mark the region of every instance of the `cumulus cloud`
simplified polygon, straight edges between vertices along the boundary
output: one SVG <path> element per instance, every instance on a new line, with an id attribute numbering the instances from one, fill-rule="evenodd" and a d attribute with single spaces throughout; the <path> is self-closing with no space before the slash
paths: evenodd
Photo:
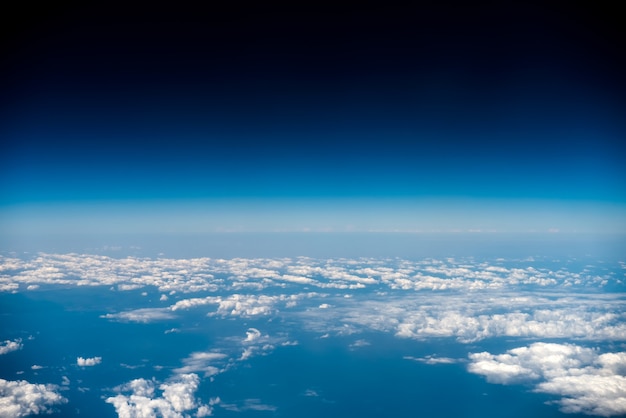
<path id="1" fill-rule="evenodd" d="M 136 379 L 117 388 L 118 395 L 107 398 L 106 402 L 112 404 L 120 418 L 154 418 L 158 417 L 169 418 L 181 418 L 189 416 L 188 412 L 195 411 L 195 415 L 202 417 L 212 415 L 213 410 L 212 406 L 218 401 L 214 399 L 207 404 L 203 404 L 194 396 L 201 379 L 195 374 L 181 374 L 158 386 L 158 391 L 155 380 Z"/>
<path id="2" fill-rule="evenodd" d="M 533 383 L 535 391 L 561 396 L 556 402 L 564 413 L 580 413 L 603 416 L 626 415 L 626 352 L 599 354 L 597 349 L 587 348 L 571 344 L 540 343 L 510 350 L 503 354 L 496 355 L 486 352 L 470 354 L 469 371 L 486 377 L 489 382 L 502 384 Z"/>
<path id="3" fill-rule="evenodd" d="M 77 365 L 83 367 L 95 366 L 101 363 L 102 359 L 101 357 L 85 358 L 81 357 L 77 357 Z"/>
<path id="4" fill-rule="evenodd" d="M 376 331 L 418 340 L 453 339 L 462 344 L 476 343 L 491 338 L 522 338 L 528 341 L 559 339 L 563 341 L 626 341 L 626 315 L 621 294 L 603 292 L 605 285 L 623 286 L 623 266 L 612 268 L 607 264 L 594 266 L 571 263 L 522 260 L 427 259 L 415 260 L 362 258 L 356 259 L 316 259 L 310 258 L 252 259 L 236 258 L 228 260 L 206 258 L 184 259 L 115 258 L 91 255 L 42 253 L 27 259 L 0 257 L 0 291 L 22 291 L 39 287 L 105 286 L 113 291 L 141 289 L 156 297 L 143 299 L 144 308 L 102 315 L 104 319 L 144 323 L 183 318 L 182 310 L 195 309 L 217 319 L 260 318 L 317 333 L 322 338 Z M 597 401 L 600 395 L 581 386 L 580 377 L 589 375 L 599 388 L 621 387 L 617 376 L 625 375 L 621 356 L 600 355 L 594 350 L 563 344 L 551 347 L 533 345 L 497 356 L 487 353 L 473 353 L 469 368 L 495 383 L 533 382 L 535 390 L 560 395 L 560 406 L 565 411 L 613 415 L 607 404 Z M 249 328 L 246 334 L 224 339 L 224 345 L 212 351 L 191 353 L 174 372 L 181 375 L 198 373 L 210 376 L 254 355 L 263 355 L 277 346 L 290 344 L 285 335 L 271 337 L 255 328 Z M 447 357 L 406 357 L 427 364 L 443 364 L 458 361 Z M 0 355 L 21 348 L 21 340 L 0 342 Z M 539 363 L 541 349 L 545 358 L 560 364 L 561 368 Z M 152 383 L 153 393 L 147 398 L 167 402 L 165 395 L 153 396 L 157 388 Z M 352 349 L 366 344 L 356 336 Z M 205 414 L 211 408 L 197 407 L 196 415 Z M 326 293 L 308 292 L 314 287 Z M 82 365 L 96 360 L 85 358 Z M 164 333 L 179 332 L 176 327 Z M 571 370 L 583 370 L 576 376 Z M 246 404 L 235 404 L 238 409 Z"/>
<path id="5" fill-rule="evenodd" d="M 11 273 L 0 276 L 0 291 L 17 291 L 22 286 L 33 289 L 42 284 L 65 286 L 107 286 L 114 289 L 131 290 L 149 286 L 155 287 L 163 294 L 171 292 L 190 293 L 247 288 L 261 290 L 268 287 L 303 286 L 313 286 L 330 289 L 359 289 L 369 287 L 381 286 L 396 290 L 431 290 L 438 291 L 461 290 L 503 289 L 518 286 L 539 286 L 547 288 L 559 288 L 580 284 L 595 287 L 601 287 L 619 278 L 585 275 L 580 272 L 565 272 L 536 268 L 531 266 L 507 267 L 501 265 L 467 264 L 453 259 L 414 261 L 401 260 L 392 263 L 387 260 L 368 259 L 350 260 L 319 260 L 308 258 L 269 260 L 236 258 L 229 260 L 204 258 L 186 259 L 152 259 L 131 257 L 121 258 L 80 254 L 41 254 L 37 257 L 27 260 L 0 256 L 0 266 L 7 265 L 2 271 Z"/>
<path id="6" fill-rule="evenodd" d="M 444 294 L 438 295 L 416 294 L 409 298 L 381 296 L 377 299 L 371 297 L 367 300 L 356 300 L 352 303 L 344 301 L 340 315 L 334 322 L 347 322 L 380 331 L 392 331 L 400 337 L 420 340 L 453 337 L 464 344 L 494 337 L 555 338 L 572 338 L 584 340 L 626 340 L 626 314 L 619 313 L 620 300 L 612 295 L 565 295 L 561 298 L 549 299 L 540 295 L 528 294 L 522 298 L 515 293 L 486 292 L 477 294 Z M 312 325 L 326 319 L 317 317 L 309 319 Z M 319 326 L 319 331 L 326 331 L 328 327 Z"/>
<path id="7" fill-rule="evenodd" d="M 260 316 L 266 316 L 276 312 L 279 309 L 275 306 L 281 304 L 288 308 L 296 305 L 299 300 L 312 297 L 318 295 L 315 293 L 298 293 L 300 294 L 287 295 L 283 294 L 279 295 L 273 295 L 235 294 L 225 297 L 210 296 L 203 298 L 197 298 L 183 299 L 170 306 L 171 311 L 176 311 L 180 309 L 188 309 L 200 306 L 213 304 L 217 306 L 217 311 L 208 315 L 249 317 Z"/>
<path id="8" fill-rule="evenodd" d="M 0 355 L 2 355 L 6 354 L 10 352 L 19 350 L 23 348 L 22 340 L 21 339 L 18 339 L 14 340 L 5 340 L 4 342 L 0 343 Z"/>
<path id="9" fill-rule="evenodd" d="M 246 338 L 244 339 L 244 343 L 249 343 L 253 342 L 257 340 L 261 337 L 261 332 L 257 329 L 253 328 L 249 328 L 246 333 Z"/>
<path id="10" fill-rule="evenodd" d="M 7 418 L 25 417 L 34 414 L 39 414 L 52 412 L 54 406 L 68 402 L 67 400 L 55 391 L 59 388 L 55 385 L 33 384 L 23 380 L 17 381 L 8 381 L 0 378 L 0 417 Z"/>

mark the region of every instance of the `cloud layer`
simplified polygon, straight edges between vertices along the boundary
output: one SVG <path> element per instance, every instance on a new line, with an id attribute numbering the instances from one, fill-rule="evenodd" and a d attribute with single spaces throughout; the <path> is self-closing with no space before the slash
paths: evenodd
<path id="1" fill-rule="evenodd" d="M 370 337 L 372 330 L 419 341 L 438 339 L 455 342 L 469 350 L 486 340 L 523 339 L 526 345 L 502 354 L 471 353 L 468 369 L 496 384 L 528 384 L 536 391 L 554 395 L 562 412 L 608 416 L 626 414 L 624 353 L 611 353 L 595 348 L 626 341 L 626 313 L 623 300 L 626 264 L 584 264 L 577 260 L 510 260 L 440 259 L 412 260 L 363 258 L 325 260 L 308 258 L 254 259 L 170 259 L 118 258 L 73 254 L 39 254 L 29 259 L 0 257 L 0 292 L 41 292 L 51 288 L 93 287 L 102 292 L 123 292 L 134 305 L 107 305 L 99 320 L 142 323 L 170 321 L 176 324 L 162 324 L 165 335 L 188 332 L 186 317 L 194 317 L 194 327 L 205 321 L 231 321 L 242 326 L 239 334 L 216 339 L 214 346 L 197 348 L 183 355 L 179 365 L 173 366 L 171 378 L 163 383 L 139 378 L 116 388 L 117 395 L 107 398 L 121 417 L 210 415 L 217 400 L 203 402 L 194 396 L 202 379 L 210 379 L 255 356 L 266 355 L 281 346 L 298 344 L 288 334 L 305 331 L 319 338 L 351 335 L 346 349 L 366 351 L 375 348 L 375 339 Z M 223 402 L 222 407 L 229 411 L 270 410 L 275 407 L 254 399 Z M 431 365 L 460 363 L 456 358 L 423 355 L 405 358 Z M 22 348 L 21 339 L 0 342 L 0 355 Z M 76 365 L 82 367 L 98 365 L 102 357 L 77 358 Z M 266 329 L 264 324 L 280 324 L 280 329 Z"/>

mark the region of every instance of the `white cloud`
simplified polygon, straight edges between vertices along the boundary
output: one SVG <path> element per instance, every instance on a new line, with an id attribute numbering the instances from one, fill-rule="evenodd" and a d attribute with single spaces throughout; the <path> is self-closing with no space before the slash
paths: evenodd
<path id="1" fill-rule="evenodd" d="M 225 409 L 229 411 L 235 412 L 256 411 L 275 411 L 278 409 L 275 406 L 262 403 L 260 399 L 247 399 L 242 402 L 236 403 L 221 403 L 220 406 Z"/>
<path id="2" fill-rule="evenodd" d="M 371 345 L 371 343 L 363 339 L 358 339 L 360 340 L 357 340 L 353 343 L 349 345 L 349 348 L 354 349 L 364 347 Z"/>
<path id="3" fill-rule="evenodd" d="M 245 339 L 244 338 L 244 343 L 249 343 L 253 342 L 257 340 L 261 337 L 261 332 L 257 329 L 253 328 L 249 328 L 245 335 L 247 335 Z"/>
<path id="4" fill-rule="evenodd" d="M 220 373 L 220 368 L 215 365 L 221 365 L 223 360 L 227 357 L 226 354 L 215 352 L 193 352 L 190 356 L 183 360 L 183 366 L 174 370 L 175 373 L 182 374 L 204 372 L 204 376 L 210 376 Z"/>
<path id="5" fill-rule="evenodd" d="M 300 294 L 270 296 L 266 295 L 240 294 L 235 294 L 225 297 L 210 296 L 203 298 L 196 298 L 184 299 L 179 301 L 169 308 L 173 311 L 183 309 L 187 309 L 210 304 L 218 305 L 216 312 L 210 313 L 210 315 L 251 317 L 258 316 L 265 316 L 274 313 L 278 310 L 276 305 L 281 304 L 288 308 L 296 305 L 297 301 L 318 295 L 314 293 L 298 293 Z"/>
<path id="6" fill-rule="evenodd" d="M 17 381 L 8 381 L 0 378 L 0 418 L 12 418 L 23 417 L 34 414 L 48 413 L 52 411 L 52 406 L 67 403 L 66 399 L 56 392 L 57 386 L 53 385 L 33 384 L 23 380 Z"/>
<path id="7" fill-rule="evenodd" d="M 458 363 L 460 360 L 447 357 L 439 357 L 431 355 L 423 357 L 404 356 L 403 359 L 411 360 L 431 365 L 440 364 L 451 364 Z"/>
<path id="8" fill-rule="evenodd" d="M 117 388 L 118 395 L 107 398 L 106 402 L 112 404 L 120 418 L 181 418 L 189 416 L 188 411 L 195 411 L 197 416 L 208 416 L 212 414 L 212 405 L 216 404 L 216 399 L 208 404 L 202 404 L 195 396 L 200 380 L 196 374 L 181 374 L 158 386 L 161 395 L 156 397 L 157 393 L 156 383 L 152 380 L 136 379 Z M 130 392 L 130 396 L 123 394 Z"/>
<path id="9" fill-rule="evenodd" d="M 562 411 L 568 413 L 580 413 L 603 416 L 626 415 L 626 378 L 623 374 L 626 369 L 626 353 L 614 353 L 598 354 L 598 350 L 570 344 L 534 343 L 527 347 L 522 347 L 510 350 L 504 354 L 496 355 L 486 352 L 470 354 L 469 371 L 486 377 L 489 382 L 504 384 L 523 383 L 533 382 L 535 391 L 561 396 L 556 402 L 560 405 Z"/>
<path id="10" fill-rule="evenodd" d="M 252 356 L 256 349 L 256 347 L 248 347 L 244 349 L 240 357 L 239 358 L 240 361 L 246 360 Z"/>
<path id="11" fill-rule="evenodd" d="M 134 322 L 147 323 L 155 321 L 173 319 L 175 316 L 166 308 L 143 308 L 112 314 L 101 315 L 101 318 L 110 319 L 125 322 Z"/>
<path id="12" fill-rule="evenodd" d="M 120 291 L 130 291 L 142 288 L 144 287 L 144 285 L 138 284 L 119 284 L 116 288 Z"/>
<path id="13" fill-rule="evenodd" d="M 10 352 L 19 350 L 23 348 L 22 340 L 21 339 L 18 339 L 14 340 L 5 340 L 4 342 L 0 343 L 0 355 L 2 355 L 6 354 Z"/>
<path id="14" fill-rule="evenodd" d="M 331 335 L 351 335 L 373 330 L 419 340 L 450 338 L 466 344 L 499 337 L 522 338 L 526 340 L 559 339 L 566 341 L 626 342 L 626 315 L 621 294 L 603 292 L 603 287 L 612 284 L 623 286 L 623 266 L 596 263 L 596 267 L 579 263 L 544 263 L 531 259 L 478 261 L 471 259 L 429 259 L 417 261 L 393 259 L 315 259 L 302 257 L 293 259 L 178 259 L 118 258 L 73 254 L 41 254 L 25 259 L 0 257 L 0 291 L 21 291 L 39 286 L 103 286 L 114 291 L 142 288 L 155 298 L 143 298 L 144 308 L 103 315 L 105 319 L 145 323 L 183 317 L 178 310 L 197 309 L 217 318 L 264 318 L 316 333 L 323 339 Z M 603 414 L 611 409 L 597 401 L 589 410 L 591 391 L 587 397 L 576 391 L 579 383 L 571 370 L 590 372 L 601 389 L 620 382 L 614 377 L 625 375 L 621 356 L 598 355 L 593 349 L 588 362 L 582 358 L 584 351 L 568 353 L 572 348 L 565 344 L 539 362 L 537 350 L 549 348 L 534 345 L 496 357 L 488 353 L 475 353 L 469 368 L 494 382 L 507 383 L 532 381 L 536 390 L 562 394 L 561 407 L 565 410 Z M 219 349 L 231 357 L 215 351 L 191 354 L 175 372 L 181 375 L 195 373 L 214 375 L 240 360 L 267 353 L 277 346 L 288 344 L 287 334 L 272 337 L 250 327 L 244 336 L 232 337 Z M 407 357 L 428 364 L 443 364 L 458 361 L 447 357 Z M 21 348 L 21 340 L 0 342 L 0 355 Z M 579 361 L 587 365 L 555 367 L 545 364 L 547 357 L 558 363 Z M 313 286 L 324 289 L 324 294 L 308 292 Z M 354 348 L 365 345 L 356 335 Z M 365 288 L 367 292 L 352 290 Z"/>
<path id="15" fill-rule="evenodd" d="M 18 291 L 20 286 L 33 288 L 41 284 L 65 286 L 107 286 L 114 289 L 127 290 L 150 286 L 156 287 L 162 294 L 174 292 L 184 293 L 226 291 L 247 288 L 261 290 L 270 287 L 284 287 L 288 284 L 334 289 L 356 289 L 375 286 L 387 287 L 396 290 L 431 290 L 438 291 L 463 290 L 467 291 L 509 289 L 520 286 L 536 286 L 559 289 L 574 285 L 599 288 L 611 281 L 620 280 L 612 273 L 604 276 L 572 271 L 552 271 L 546 268 L 537 268 L 527 265 L 528 261 L 517 267 L 503 267 L 499 261 L 494 265 L 483 263 L 464 263 L 453 259 L 413 261 L 397 260 L 357 259 L 318 260 L 304 257 L 296 259 L 247 259 L 237 258 L 229 260 L 202 258 L 188 259 L 115 258 L 103 256 L 74 254 L 42 254 L 27 260 L 0 256 L 0 267 L 4 273 L 0 278 L 0 291 Z"/>
<path id="16" fill-rule="evenodd" d="M 77 365 L 83 367 L 95 366 L 101 363 L 102 359 L 101 357 L 85 358 L 81 357 L 77 357 Z"/>
<path id="17" fill-rule="evenodd" d="M 455 337 L 459 342 L 468 343 L 500 336 L 534 338 L 572 338 L 584 340 L 606 340 L 613 341 L 626 340 L 626 314 L 619 312 L 620 298 L 614 295 L 555 295 L 550 299 L 537 294 L 519 297 L 519 293 L 482 292 L 466 294 L 442 294 L 436 295 L 419 293 L 409 297 L 391 297 L 384 295 L 366 300 L 345 301 L 340 310 L 341 315 L 332 319 L 335 324 L 341 321 L 381 331 L 395 331 L 396 336 L 421 340 L 435 338 Z M 318 324 L 314 330 L 324 332 L 328 330 L 328 319 L 317 316 L 308 318 L 310 326 Z"/>

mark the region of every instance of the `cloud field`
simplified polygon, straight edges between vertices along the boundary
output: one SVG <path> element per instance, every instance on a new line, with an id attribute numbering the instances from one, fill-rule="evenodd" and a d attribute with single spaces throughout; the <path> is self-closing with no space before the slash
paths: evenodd
<path id="1" fill-rule="evenodd" d="M 345 259 L 280 258 L 274 259 L 218 259 L 114 258 L 94 255 L 41 253 L 29 258 L 0 257 L 0 290 L 9 293 L 45 292 L 51 289 L 89 289 L 136 296 L 138 303 L 100 314 L 99 321 L 145 324 L 177 320 L 184 328 L 170 328 L 165 334 L 185 334 L 184 321 L 189 313 L 209 321 L 253 320 L 267 327 L 250 326 L 240 336 L 224 338 L 213 349 L 189 352 L 172 371 L 169 379 L 159 382 L 147 376 L 117 385 L 106 399 L 120 417 L 158 417 L 209 416 L 219 408 L 225 411 L 274 411 L 277 407 L 255 399 L 245 399 L 238 403 L 220 402 L 218 395 L 202 400 L 196 393 L 202 382 L 224 373 L 255 356 L 271 355 L 277 347 L 299 345 L 296 336 L 300 331 L 319 338 L 354 336 L 346 350 L 365 350 L 376 344 L 361 335 L 374 332 L 386 333 L 400 339 L 419 341 L 447 339 L 464 348 L 467 355 L 456 359 L 444 356 L 404 357 L 428 365 L 446 364 L 462 367 L 494 384 L 517 385 L 530 391 L 547 394 L 562 412 L 604 416 L 626 415 L 626 355 L 625 264 L 588 260 L 514 260 L 438 259 L 413 260 L 364 258 Z M 67 401 L 54 385 L 34 384 L 21 380 L 2 380 L 0 391 L 0 416 L 22 416 L 46 411 Z M 31 343 L 15 337 L 0 343 L 0 354 L 9 356 Z M 100 355 L 92 357 L 75 357 L 75 367 L 91 368 L 107 361 Z M 500 352 L 476 350 L 483 341 L 509 341 Z M 283 324 L 278 332 L 272 324 L 273 320 Z"/>

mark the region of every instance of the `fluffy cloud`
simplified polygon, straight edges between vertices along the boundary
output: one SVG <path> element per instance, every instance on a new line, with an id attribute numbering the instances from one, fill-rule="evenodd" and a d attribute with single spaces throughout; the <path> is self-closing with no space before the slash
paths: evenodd
<path id="1" fill-rule="evenodd" d="M 158 386 L 158 390 L 162 393 L 158 396 L 155 380 L 136 379 L 117 388 L 118 395 L 107 398 L 106 402 L 112 404 L 120 418 L 181 418 L 189 416 L 188 412 L 195 410 L 197 416 L 208 416 L 212 414 L 212 405 L 219 401 L 215 399 L 207 404 L 203 404 L 194 396 L 201 379 L 195 374 L 181 374 Z"/>
<path id="2" fill-rule="evenodd" d="M 489 292 L 463 294 L 454 293 L 437 295 L 418 293 L 409 297 L 391 296 L 384 294 L 369 299 L 338 302 L 342 307 L 333 309 L 332 320 L 312 315 L 306 318 L 309 324 L 322 333 L 332 328 L 327 323 L 346 323 L 386 332 L 393 332 L 400 337 L 422 340 L 453 337 L 464 344 L 495 337 L 554 338 L 570 338 L 583 340 L 612 341 L 626 340 L 626 314 L 620 312 L 620 300 L 618 295 L 556 295 L 550 299 L 538 294 L 528 293 L 523 297 L 513 292 Z"/>
<path id="3" fill-rule="evenodd" d="M 246 338 L 244 339 L 244 343 L 251 343 L 257 340 L 261 337 L 261 332 L 257 329 L 253 328 L 249 328 L 247 332 L 246 333 Z"/>
<path id="4" fill-rule="evenodd" d="M 316 332 L 323 338 L 333 335 L 351 335 L 373 330 L 418 340 L 448 338 L 466 344 L 499 337 L 522 338 L 528 341 L 550 339 L 565 341 L 626 341 L 626 320 L 622 294 L 603 291 L 606 286 L 623 287 L 623 272 L 606 264 L 596 267 L 572 263 L 526 260 L 458 260 L 450 258 L 438 260 L 285 258 L 277 259 L 178 259 L 118 258 L 73 254 L 38 254 L 29 259 L 0 257 L 0 291 L 24 291 L 36 288 L 87 286 L 104 286 L 114 292 L 128 291 L 125 297 L 132 298 L 140 292 L 158 296 L 142 298 L 142 308 L 103 315 L 105 319 L 143 323 L 185 318 L 181 310 L 196 309 L 216 319 L 254 319 L 254 327 L 266 320 L 286 327 L 285 334 L 271 335 L 250 327 L 244 335 L 227 338 L 211 351 L 191 353 L 174 372 L 178 375 L 215 375 L 252 356 L 269 353 L 277 346 L 289 344 L 286 333 L 290 327 Z M 542 345 L 538 343 L 502 354 L 476 353 L 470 357 L 469 371 L 481 374 L 494 383 L 532 382 L 536 390 L 560 396 L 559 404 L 564 411 L 609 415 L 619 414 L 624 363 L 621 354 L 599 354 L 595 350 L 568 344 Z M 185 414 L 192 410 L 199 416 L 211 413 L 211 405 L 197 405 L 188 410 L 184 409 L 196 401 L 180 393 L 194 385 L 181 377 L 157 387 L 154 382 L 140 379 L 128 386 L 109 402 L 129 416 L 140 416 L 141 410 L 149 414 Z M 451 363 L 458 360 L 442 357 L 428 356 L 408 358 L 429 364 Z M 21 340 L 0 342 L 0 355 L 21 348 Z M 254 402 L 226 406 L 237 409 L 255 409 Z M 95 364 L 96 360 L 78 358 L 76 364 L 83 366 Z M 364 346 L 366 342 L 357 335 L 351 348 Z M 323 289 L 324 294 L 309 292 L 311 288 Z M 594 382 L 593 390 L 585 385 L 585 381 Z"/>
<path id="5" fill-rule="evenodd" d="M 56 392 L 57 387 L 53 385 L 33 384 L 23 380 L 19 381 L 8 381 L 0 378 L 0 417 L 12 418 L 23 417 L 34 414 L 38 414 L 51 412 L 54 405 L 66 403 L 66 399 Z"/>
<path id="6" fill-rule="evenodd" d="M 101 363 L 102 359 L 101 357 L 85 358 L 81 357 L 77 357 L 77 365 L 83 367 L 94 366 Z"/>
<path id="7" fill-rule="evenodd" d="M 535 391 L 556 395 L 562 397 L 557 402 L 565 413 L 580 413 L 603 416 L 612 416 L 626 414 L 626 353 L 611 353 L 599 354 L 598 350 L 570 344 L 535 343 L 527 347 L 522 347 L 510 350 L 503 354 L 496 355 L 486 352 L 470 354 L 469 371 L 486 377 L 489 382 L 504 384 L 523 383 L 533 382 Z"/>
<path id="8" fill-rule="evenodd" d="M 358 289 L 368 287 L 385 287 L 396 290 L 433 290 L 438 291 L 503 289 L 521 286 L 525 287 L 564 288 L 572 286 L 602 287 L 620 279 L 611 275 L 593 275 L 586 271 L 557 271 L 525 265 L 513 267 L 483 263 L 466 263 L 452 259 L 419 261 L 363 259 L 355 260 L 340 259 L 334 260 L 319 260 L 303 257 L 295 259 L 245 259 L 237 258 L 229 260 L 204 258 L 182 259 L 113 258 L 104 256 L 73 254 L 41 254 L 28 260 L 0 256 L 0 291 L 15 291 L 44 284 L 64 286 L 105 286 L 120 290 L 133 290 L 148 286 L 156 287 L 162 293 L 176 292 L 189 293 L 247 288 L 260 290 L 270 287 L 303 286 L 313 286 L 330 289 Z"/>
<path id="9" fill-rule="evenodd" d="M 6 354 L 10 352 L 19 350 L 23 348 L 22 340 L 21 339 L 18 339 L 14 340 L 7 340 L 1 343 L 0 344 L 0 355 L 2 355 Z"/>
<path id="10" fill-rule="evenodd" d="M 282 304 L 286 307 L 292 307 L 296 305 L 299 300 L 316 296 L 318 294 L 312 293 L 299 293 L 301 294 L 268 296 L 269 295 L 235 294 L 226 297 L 210 296 L 203 298 L 197 298 L 183 299 L 170 306 L 171 311 L 176 311 L 182 309 L 188 309 L 205 305 L 217 305 L 217 311 L 210 315 L 252 317 L 269 315 L 277 311 L 276 305 Z"/>

